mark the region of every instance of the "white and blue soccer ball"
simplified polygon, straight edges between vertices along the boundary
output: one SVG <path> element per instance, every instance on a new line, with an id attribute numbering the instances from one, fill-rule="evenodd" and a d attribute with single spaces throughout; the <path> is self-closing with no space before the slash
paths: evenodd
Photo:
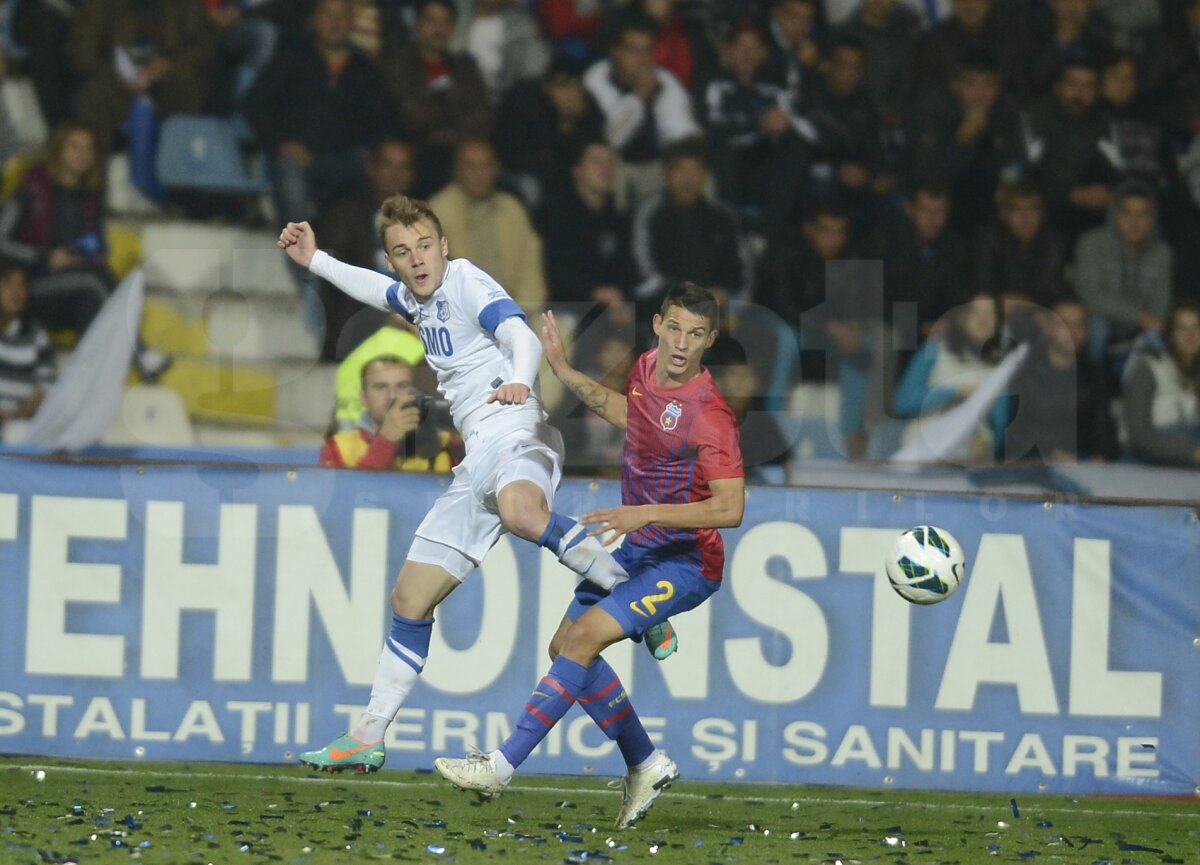
<path id="1" fill-rule="evenodd" d="M 920 525 L 906 530 L 898 536 L 886 561 L 886 572 L 893 589 L 904 599 L 914 604 L 927 605 L 941 602 L 956 592 L 965 578 L 965 557 L 959 542 L 945 529 L 929 525 Z"/>

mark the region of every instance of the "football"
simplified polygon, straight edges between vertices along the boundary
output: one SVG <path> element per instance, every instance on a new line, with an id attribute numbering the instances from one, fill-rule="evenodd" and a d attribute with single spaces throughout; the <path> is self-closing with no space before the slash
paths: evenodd
<path id="1" fill-rule="evenodd" d="M 927 605 L 938 603 L 955 593 L 965 578 L 965 558 L 959 542 L 944 529 L 928 525 L 921 525 L 909 529 L 900 534 L 893 545 L 886 563 L 886 572 L 893 589 L 904 599 L 914 604 Z"/>

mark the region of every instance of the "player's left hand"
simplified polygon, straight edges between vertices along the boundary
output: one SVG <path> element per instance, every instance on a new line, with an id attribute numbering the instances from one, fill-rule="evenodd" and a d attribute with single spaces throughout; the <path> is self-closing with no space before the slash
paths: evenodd
<path id="1" fill-rule="evenodd" d="M 522 405 L 526 403 L 530 394 L 530 388 L 524 384 L 516 383 L 504 383 L 488 399 L 488 403 L 498 402 L 505 405 L 517 404 Z"/>
<path id="2" fill-rule="evenodd" d="M 619 537 L 642 528 L 651 522 L 641 506 L 622 505 L 617 507 L 596 510 L 583 515 L 579 521 L 585 524 L 598 526 L 589 532 L 590 536 L 601 537 L 601 542 L 606 546 L 612 545 Z M 602 537 L 610 532 L 614 533 L 606 539 Z"/>

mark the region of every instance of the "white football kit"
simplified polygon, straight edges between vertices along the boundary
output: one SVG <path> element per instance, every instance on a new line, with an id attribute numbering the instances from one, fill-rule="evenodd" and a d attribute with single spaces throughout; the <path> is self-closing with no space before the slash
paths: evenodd
<path id="1" fill-rule="evenodd" d="M 531 377 L 529 399 L 523 406 L 486 402 L 499 385 L 514 381 L 513 357 L 496 338 L 496 331 L 508 318 L 526 319 L 520 307 L 494 279 L 464 258 L 450 261 L 440 284 L 428 299 L 420 300 L 404 284 L 372 270 L 351 266 L 318 250 L 309 266 L 310 271 L 363 303 L 402 315 L 417 327 L 424 345 L 426 359 L 437 375 L 439 391 L 450 403 L 454 423 L 465 441 L 465 458 L 454 470 L 454 480 L 421 521 L 407 559 L 441 566 L 460 581 L 481 561 L 503 530 L 498 513 L 497 495 L 504 486 L 519 479 L 533 482 L 543 490 L 549 507 L 561 478 L 563 454 L 561 434 L 545 421 L 536 374 Z"/>

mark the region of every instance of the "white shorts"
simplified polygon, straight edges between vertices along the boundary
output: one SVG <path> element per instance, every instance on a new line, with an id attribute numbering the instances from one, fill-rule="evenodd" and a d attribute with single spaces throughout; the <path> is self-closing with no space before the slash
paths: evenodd
<path id="1" fill-rule="evenodd" d="M 564 454 L 561 435 L 556 428 L 542 421 L 531 421 L 524 413 L 517 413 L 515 418 L 487 419 L 472 431 L 465 442 L 466 452 L 463 461 L 454 468 L 454 481 L 436 501 L 417 529 L 407 557 L 411 561 L 439 565 L 461 581 L 480 563 L 503 531 L 498 508 L 498 493 L 505 486 L 516 481 L 529 481 L 541 488 L 549 508 L 561 479 Z"/>

